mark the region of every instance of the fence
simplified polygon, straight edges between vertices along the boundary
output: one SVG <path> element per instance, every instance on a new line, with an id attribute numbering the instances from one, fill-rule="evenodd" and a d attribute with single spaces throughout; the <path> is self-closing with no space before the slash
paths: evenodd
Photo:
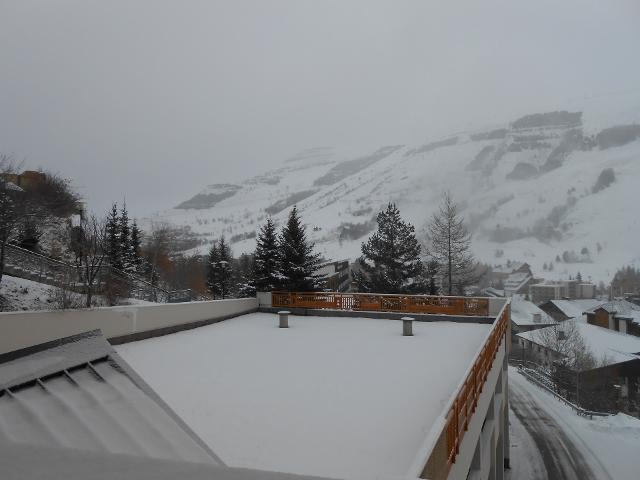
<path id="1" fill-rule="evenodd" d="M 479 398 L 500 347 L 504 340 L 510 321 L 509 307 L 507 303 L 499 313 L 486 340 L 474 362 L 468 374 L 457 393 L 447 414 L 444 427 L 423 470 L 421 477 L 436 480 L 445 479 L 455 461 L 470 420 L 477 407 Z"/>
<path id="2" fill-rule="evenodd" d="M 84 284 L 83 279 L 83 270 L 80 266 L 67 263 L 12 245 L 6 245 L 5 264 L 16 267 L 34 281 L 62 286 L 77 291 L 83 291 Z M 96 282 L 98 293 L 109 280 L 117 280 L 125 285 L 128 295 L 133 298 L 161 303 L 187 302 L 194 299 L 205 300 L 210 299 L 195 294 L 189 290 L 170 291 L 153 284 L 136 276 L 117 269 L 109 265 L 101 265 Z"/>
<path id="3" fill-rule="evenodd" d="M 272 307 L 281 308 L 304 308 L 388 312 L 438 314 L 457 316 L 490 316 L 489 298 L 404 295 L 397 295 L 321 292 L 304 293 L 292 292 L 272 292 Z M 475 411 L 480 396 L 499 349 L 506 336 L 510 320 L 509 303 L 505 302 L 492 326 L 490 333 L 480 351 L 446 415 L 445 425 L 424 468 L 422 476 L 435 479 L 444 479 L 455 461 L 471 417 Z"/>
<path id="4" fill-rule="evenodd" d="M 307 293 L 286 292 L 272 292 L 272 306 L 278 308 L 304 308 L 388 312 L 435 314 L 466 316 L 489 316 L 489 298 L 415 295 L 393 295 L 354 293 L 320 292 Z"/>

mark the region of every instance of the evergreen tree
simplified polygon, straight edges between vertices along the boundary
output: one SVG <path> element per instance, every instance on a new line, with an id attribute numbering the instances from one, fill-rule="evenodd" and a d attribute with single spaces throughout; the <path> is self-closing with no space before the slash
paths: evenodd
<path id="1" fill-rule="evenodd" d="M 413 226 L 403 221 L 395 204 L 389 203 L 387 209 L 377 215 L 378 230 L 361 246 L 362 256 L 359 260 L 361 271 L 356 274 L 356 281 L 361 291 L 377 293 L 416 293 L 424 291 L 424 266 L 420 259 L 421 248 L 415 236 L 415 230 Z"/>
<path id="2" fill-rule="evenodd" d="M 261 228 L 258 234 L 253 266 L 253 278 L 255 289 L 263 292 L 277 290 L 280 286 L 280 275 L 279 271 L 280 257 L 279 247 L 275 224 L 269 216 L 266 222 Z"/>
<path id="3" fill-rule="evenodd" d="M 235 276 L 236 277 L 234 281 L 236 288 L 236 293 L 239 298 L 256 297 L 256 291 L 254 279 L 254 261 L 252 255 L 242 254 L 237 261 L 237 266 L 234 270 Z"/>
<path id="4" fill-rule="evenodd" d="M 119 239 L 119 226 L 120 228 L 117 204 L 113 202 L 111 210 L 107 216 L 106 225 L 106 240 L 107 254 L 110 263 L 114 268 L 121 269 L 122 267 L 121 247 Z"/>
<path id="5" fill-rule="evenodd" d="M 134 260 L 131 253 L 130 234 L 130 228 L 127 207 L 126 209 L 126 201 L 121 209 L 120 218 L 118 219 L 119 241 L 119 246 L 122 268 L 125 272 L 130 273 L 135 272 Z"/>
<path id="6" fill-rule="evenodd" d="M 439 273 L 439 265 L 437 261 L 430 259 L 425 264 L 425 272 L 427 292 L 430 295 L 438 295 L 439 291 L 439 287 L 437 282 L 437 278 Z"/>
<path id="7" fill-rule="evenodd" d="M 465 288 L 475 282 L 475 261 L 470 251 L 471 237 L 465 225 L 462 217 L 458 214 L 457 207 L 448 192 L 443 195 L 443 200 L 438 212 L 435 213 L 429 226 L 429 233 L 431 241 L 431 255 L 439 263 L 441 270 L 444 275 L 443 282 L 448 294 L 451 295 L 455 292 L 463 296 Z"/>
<path id="8" fill-rule="evenodd" d="M 279 241 L 279 248 L 280 270 L 282 285 L 286 290 L 302 292 L 317 290 L 324 282 L 324 277 L 316 273 L 321 264 L 320 255 L 314 252 L 314 244 L 307 241 L 305 228 L 300 219 L 295 205 L 289 215 L 287 223 L 282 230 Z"/>
<path id="9" fill-rule="evenodd" d="M 133 272 L 140 273 L 142 269 L 142 255 L 141 251 L 142 233 L 137 224 L 135 218 L 131 227 L 130 239 L 129 244 L 129 250 L 130 262 L 133 268 Z"/>
<path id="10" fill-rule="evenodd" d="M 232 294 L 233 278 L 233 273 L 231 251 L 229 246 L 226 242 L 223 235 L 218 242 L 214 242 L 210 250 L 207 272 L 207 287 L 212 294 L 223 299 L 228 297 Z"/>
<path id="11" fill-rule="evenodd" d="M 578 272 L 576 278 L 576 279 L 578 283 L 582 283 L 582 276 L 580 272 Z"/>

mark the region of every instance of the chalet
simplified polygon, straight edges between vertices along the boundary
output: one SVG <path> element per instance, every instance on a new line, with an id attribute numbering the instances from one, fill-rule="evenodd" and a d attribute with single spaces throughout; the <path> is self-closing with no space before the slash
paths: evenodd
<path id="1" fill-rule="evenodd" d="M 512 343 L 517 346 L 517 341 L 516 334 L 538 329 L 544 328 L 557 323 L 556 321 L 533 303 L 526 300 L 520 295 L 512 296 L 511 312 Z"/>
<path id="2" fill-rule="evenodd" d="M 636 416 L 640 415 L 640 338 L 600 327 L 580 320 L 568 320 L 574 323 L 586 346 L 593 355 L 595 362 L 594 367 L 573 373 L 577 379 L 576 384 L 580 386 L 580 404 L 587 409 L 613 412 L 622 411 Z M 544 338 L 545 329 L 516 334 L 524 359 L 535 361 L 549 370 L 561 355 L 548 345 Z M 559 329 L 564 323 L 547 328 Z"/>
<path id="3" fill-rule="evenodd" d="M 604 303 L 602 300 L 594 299 L 576 299 L 572 300 L 560 299 L 552 299 L 554 300 L 549 300 L 539 305 L 540 309 L 557 321 L 564 321 L 573 318 L 581 318 L 586 311 Z"/>
<path id="4" fill-rule="evenodd" d="M 587 319 L 587 323 L 611 330 L 617 331 L 634 335 L 640 336 L 640 306 L 625 300 L 614 300 L 599 305 L 585 312 Z"/>
<path id="5" fill-rule="evenodd" d="M 492 287 L 502 288 L 510 275 L 521 273 L 533 277 L 533 274 L 529 264 L 517 262 L 509 262 L 505 265 L 494 266 L 491 271 L 489 281 Z"/>

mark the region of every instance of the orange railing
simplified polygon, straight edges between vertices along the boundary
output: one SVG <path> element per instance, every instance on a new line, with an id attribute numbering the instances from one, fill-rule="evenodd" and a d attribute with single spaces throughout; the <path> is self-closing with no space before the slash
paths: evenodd
<path id="1" fill-rule="evenodd" d="M 446 478 L 451 467 L 454 463 L 471 417 L 475 411 L 480 396 L 492 366 L 509 326 L 509 305 L 505 304 L 492 327 L 490 334 L 475 360 L 470 371 L 455 397 L 446 417 L 445 427 L 420 477 L 437 480 Z"/>
<path id="2" fill-rule="evenodd" d="M 388 312 L 436 314 L 467 316 L 489 316 L 489 302 L 488 298 L 468 297 L 458 297 L 415 295 L 395 295 L 352 293 L 320 292 L 305 293 L 289 292 L 272 292 L 272 306 L 278 308 L 301 308 Z"/>

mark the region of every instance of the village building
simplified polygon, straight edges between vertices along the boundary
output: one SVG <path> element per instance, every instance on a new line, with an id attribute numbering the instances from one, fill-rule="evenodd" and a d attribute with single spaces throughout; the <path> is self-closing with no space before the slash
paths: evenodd
<path id="1" fill-rule="evenodd" d="M 633 335 L 640 336 L 640 306 L 625 300 L 613 300 L 594 307 L 586 311 L 587 323 L 611 330 Z"/>
<path id="2" fill-rule="evenodd" d="M 588 351 L 593 356 L 594 364 L 588 368 L 572 373 L 575 379 L 574 383 L 579 390 L 578 396 L 572 392 L 566 392 L 570 396 L 578 397 L 580 405 L 591 410 L 610 412 L 621 411 L 636 416 L 640 416 L 640 338 L 587 323 L 583 317 L 582 319 L 566 321 L 574 324 Z M 534 361 L 549 371 L 553 370 L 555 362 L 561 358 L 561 354 L 546 342 L 545 330 L 556 329 L 553 334 L 562 337 L 564 323 L 538 330 L 516 334 L 524 361 Z"/>
<path id="3" fill-rule="evenodd" d="M 549 300 L 539 305 L 540 309 L 557 321 L 564 321 L 573 318 L 581 318 L 585 312 L 605 302 L 597 299 L 576 299 L 572 300 L 562 299 L 552 299 L 554 300 Z"/>

